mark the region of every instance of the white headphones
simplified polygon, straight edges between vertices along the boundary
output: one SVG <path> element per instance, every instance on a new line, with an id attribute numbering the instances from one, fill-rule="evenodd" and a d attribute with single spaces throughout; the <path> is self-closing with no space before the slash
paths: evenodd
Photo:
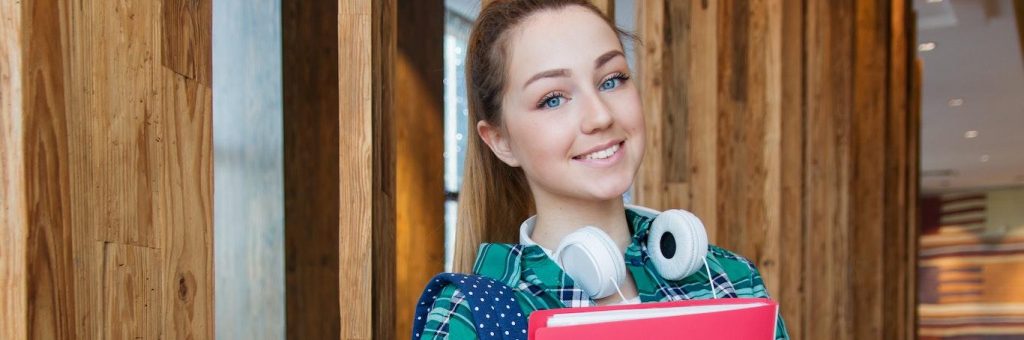
<path id="1" fill-rule="evenodd" d="M 604 298 L 618 291 L 627 274 L 623 253 L 608 235 L 600 229 L 592 226 L 586 226 L 564 237 L 552 257 L 573 280 L 593 299 Z M 698 271 L 705 262 L 708 246 L 708 239 L 704 226 L 696 216 L 684 210 L 668 210 L 657 215 L 652 223 L 647 242 L 648 253 L 656 268 L 663 277 L 669 280 L 680 280 Z M 717 296 L 712 282 L 711 291 Z M 708 275 L 710 280 L 710 269 Z"/>

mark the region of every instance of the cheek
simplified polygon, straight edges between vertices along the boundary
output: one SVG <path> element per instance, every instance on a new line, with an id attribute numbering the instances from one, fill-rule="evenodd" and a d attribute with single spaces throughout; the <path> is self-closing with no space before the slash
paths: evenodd
<path id="1" fill-rule="evenodd" d="M 514 148 L 522 164 L 527 167 L 534 165 L 538 167 L 543 167 L 551 162 L 557 162 L 565 159 L 573 137 L 570 130 L 566 129 L 558 120 L 548 120 L 538 119 L 533 121 L 519 122 L 510 128 Z"/>
<path id="2" fill-rule="evenodd" d="M 637 137 L 644 138 L 645 120 L 642 109 L 638 92 L 634 88 L 624 92 L 619 100 L 614 101 L 615 111 L 618 115 L 618 120 L 625 130 L 629 132 L 632 137 L 637 138 Z"/>

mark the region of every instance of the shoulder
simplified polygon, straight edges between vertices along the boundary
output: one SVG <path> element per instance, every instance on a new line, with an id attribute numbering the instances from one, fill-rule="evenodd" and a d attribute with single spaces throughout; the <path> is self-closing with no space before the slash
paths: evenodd
<path id="1" fill-rule="evenodd" d="M 449 284 L 444 286 L 442 290 L 436 297 L 426 316 L 427 320 L 421 339 L 476 339 L 472 312 L 464 294 L 454 285 Z"/>
<path id="2" fill-rule="evenodd" d="M 767 293 L 765 289 L 763 280 L 755 264 L 750 260 L 745 257 L 733 252 L 714 245 L 709 245 L 708 254 L 708 258 L 716 263 L 720 266 L 722 271 L 726 274 L 736 290 L 737 295 L 744 297 L 767 297 Z"/>

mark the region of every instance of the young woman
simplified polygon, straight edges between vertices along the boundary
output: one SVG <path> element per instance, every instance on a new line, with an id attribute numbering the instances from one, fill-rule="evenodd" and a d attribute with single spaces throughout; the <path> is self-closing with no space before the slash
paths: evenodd
<path id="1" fill-rule="evenodd" d="M 681 278 L 667 279 L 651 262 L 647 238 L 657 211 L 624 206 L 622 195 L 630 188 L 645 151 L 645 124 L 637 85 L 632 81 L 619 30 L 586 0 L 497 0 L 483 8 L 471 32 L 466 68 L 471 128 L 459 216 L 455 258 L 457 271 L 482 274 L 511 286 L 523 314 L 538 309 L 720 297 L 767 297 L 766 289 L 756 269 L 748 260 L 715 246 L 709 246 L 697 272 Z M 580 279 L 567 274 L 573 265 L 556 259 L 562 241 L 585 226 L 613 244 L 629 272 L 613 286 L 615 294 L 589 292 L 577 283 Z M 473 320 L 473 300 L 453 285 L 445 286 L 430 306 L 422 338 L 474 339 L 485 320 Z M 776 331 L 780 338 L 788 338 L 781 318 Z"/>

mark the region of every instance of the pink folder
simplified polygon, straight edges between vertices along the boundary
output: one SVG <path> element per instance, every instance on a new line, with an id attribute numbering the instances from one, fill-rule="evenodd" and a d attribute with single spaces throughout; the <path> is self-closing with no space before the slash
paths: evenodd
<path id="1" fill-rule="evenodd" d="M 552 309 L 533 312 L 529 319 L 529 339 L 536 340 L 561 339 L 673 339 L 688 338 L 705 340 L 722 339 L 773 339 L 778 311 L 778 304 L 770 299 L 752 298 L 729 298 L 725 299 L 694 300 L 626 305 Z M 622 318 L 636 318 L 632 320 L 608 321 Z M 602 314 L 590 313 L 600 311 L 614 311 Z M 682 316 L 678 313 L 691 313 Z M 574 316 L 564 317 L 571 314 L 579 314 Z M 712 310 L 736 308 L 731 310 Z M 587 324 L 579 323 L 596 322 Z"/>

